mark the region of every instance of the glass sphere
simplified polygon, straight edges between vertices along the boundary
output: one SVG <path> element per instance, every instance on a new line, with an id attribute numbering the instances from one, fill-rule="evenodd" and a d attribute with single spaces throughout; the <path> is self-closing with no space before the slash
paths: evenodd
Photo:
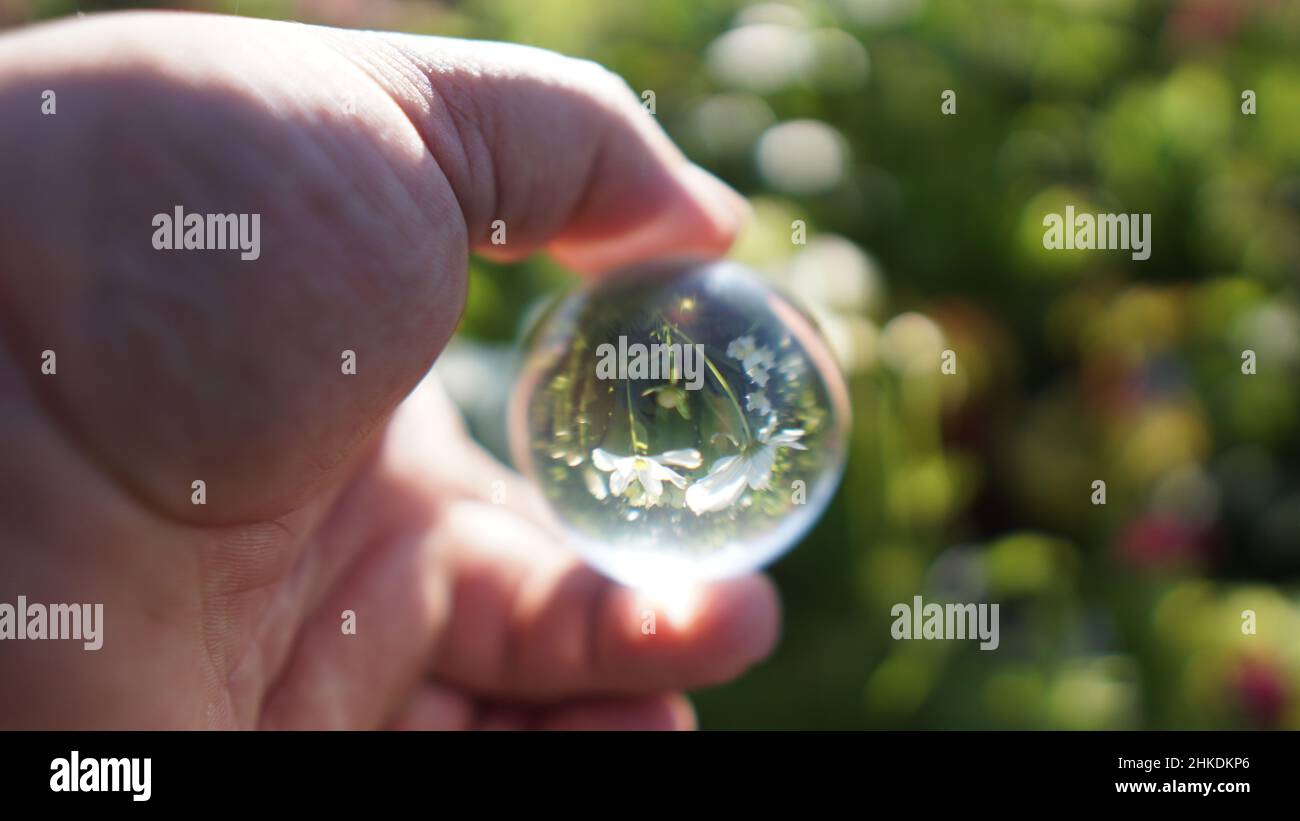
<path id="1" fill-rule="evenodd" d="M 509 415 L 511 445 L 518 468 L 539 487 L 558 523 L 590 565 L 627 586 L 659 588 L 736 575 L 760 567 L 791 548 L 823 512 L 843 473 L 850 409 L 844 380 L 828 345 L 810 318 L 749 270 L 730 262 L 655 267 L 612 276 L 560 298 L 543 313 L 531 332 Z"/>

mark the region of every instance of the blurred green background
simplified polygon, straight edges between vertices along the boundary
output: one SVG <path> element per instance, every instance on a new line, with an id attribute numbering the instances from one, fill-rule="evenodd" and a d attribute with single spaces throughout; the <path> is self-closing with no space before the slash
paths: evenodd
<path id="1" fill-rule="evenodd" d="M 656 116 L 687 153 L 751 197 L 757 220 L 733 253 L 800 297 L 820 319 L 850 378 L 856 418 L 847 475 L 835 504 L 807 540 L 772 569 L 786 604 L 786 633 L 775 656 L 735 683 L 695 695 L 704 728 L 1300 728 L 1300 94 L 1300 4 L 1291 0 L 814 0 L 748 4 L 732 0 L 544 0 L 231 2 L 169 4 L 316 23 L 517 41 L 596 60 L 621 73 L 636 91 L 653 91 Z M 528 310 L 570 278 L 540 257 L 516 267 L 473 263 L 470 303 L 460 337 L 438 366 L 484 443 L 503 453 L 502 380 Z M 1001 648 L 982 653 L 974 642 L 892 641 L 890 607 L 917 594 L 929 601 L 1001 603 Z M 1120 251 L 1043 251 L 1042 216 L 1069 203 L 1081 211 L 1153 214 L 1152 256 L 1143 263 Z M 0 24 L 138 4 L 0 1 Z M 939 374 L 940 350 L 957 351 L 957 375 Z M 1092 481 L 1107 482 L 1106 505 L 1092 504 Z M 955 91 L 957 114 L 941 114 L 941 93 Z M 1242 91 L 1255 91 L 1257 114 L 1242 114 Z M 1241 373 L 1245 349 L 1257 353 L 1257 374 Z M 1257 634 L 1243 635 L 1243 610 L 1255 611 Z M 792 243 L 793 221 L 806 222 L 807 244 Z"/>

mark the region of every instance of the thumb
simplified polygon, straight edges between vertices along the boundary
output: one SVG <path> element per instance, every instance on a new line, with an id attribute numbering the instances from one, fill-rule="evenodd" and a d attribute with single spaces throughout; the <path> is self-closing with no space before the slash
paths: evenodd
<path id="1" fill-rule="evenodd" d="M 464 214 L 472 249 L 500 258 L 519 258 L 544 247 L 568 266 L 587 272 L 607 270 L 663 255 L 714 256 L 726 251 L 749 208 L 740 196 L 681 154 L 624 80 L 599 65 L 530 47 L 409 35 L 381 34 L 347 38 L 339 47 L 353 55 L 405 111 L 445 173 Z M 493 239 L 492 224 L 506 228 Z"/>
<path id="2" fill-rule="evenodd" d="M 0 174 L 0 331 L 17 363 L 34 373 L 45 348 L 58 351 L 58 378 L 32 378 L 39 405 L 92 460 L 140 502 L 175 519 L 229 524 L 275 517 L 336 486 L 372 435 L 427 369 L 453 331 L 464 303 L 466 256 L 471 249 L 513 259 L 543 248 L 579 270 L 598 271 L 661 255 L 717 255 L 727 248 L 745 212 L 740 197 L 683 158 L 623 83 L 596 65 L 522 47 L 187 14 L 132 13 L 89 17 L 0 36 L 0 153 L 9 158 Z M 181 206 L 190 214 L 260 214 L 260 255 L 252 261 L 223 250 L 156 250 L 150 242 L 153 216 Z M 58 91 L 57 116 L 41 116 L 42 89 Z M 191 505 L 195 479 L 206 481 L 207 505 Z M 340 366 L 350 353 L 356 373 Z"/>

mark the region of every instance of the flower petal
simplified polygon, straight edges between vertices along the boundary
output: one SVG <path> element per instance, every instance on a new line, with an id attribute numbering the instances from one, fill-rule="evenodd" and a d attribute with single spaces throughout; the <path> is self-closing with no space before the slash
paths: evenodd
<path id="1" fill-rule="evenodd" d="M 600 470 L 608 472 L 616 469 L 616 457 L 603 449 L 598 448 L 592 451 L 592 464 Z"/>
<path id="2" fill-rule="evenodd" d="M 757 449 L 749 458 L 746 471 L 746 481 L 751 489 L 758 490 L 766 488 L 770 480 L 772 466 L 775 458 L 776 450 L 775 446 L 768 444 Z"/>
<path id="3" fill-rule="evenodd" d="M 657 474 L 656 468 L 663 469 L 659 464 L 651 459 L 641 457 L 635 469 L 637 478 L 647 495 L 652 499 L 658 499 L 663 493 L 662 481 Z"/>
<path id="4" fill-rule="evenodd" d="M 714 463 L 707 476 L 691 485 L 686 492 L 686 503 L 696 515 L 725 509 L 735 502 L 744 489 L 746 482 L 746 463 L 738 454 L 719 459 Z"/>
<path id="5" fill-rule="evenodd" d="M 619 496 L 626 490 L 632 475 L 630 471 L 616 470 L 611 474 L 609 482 L 610 486 L 610 493 L 615 496 Z"/>
<path id="6" fill-rule="evenodd" d="M 800 429 L 786 429 L 781 431 L 769 440 L 772 444 L 802 450 L 807 450 L 807 447 L 799 442 L 805 432 Z"/>
<path id="7" fill-rule="evenodd" d="M 726 352 L 727 356 L 736 359 L 743 359 L 754 351 L 754 338 L 750 335 L 745 335 L 732 340 L 728 346 Z"/>
<path id="8" fill-rule="evenodd" d="M 671 483 L 680 489 L 685 489 L 686 485 L 686 478 L 671 469 L 656 462 L 652 462 L 651 474 L 655 479 Z"/>
<path id="9" fill-rule="evenodd" d="M 609 494 L 604 477 L 589 467 L 583 471 L 583 478 L 589 493 L 598 501 L 603 501 L 607 498 Z"/>
<path id="10" fill-rule="evenodd" d="M 675 465 L 689 469 L 699 468 L 702 463 L 702 456 L 696 448 L 670 450 L 655 458 L 662 463 Z"/>

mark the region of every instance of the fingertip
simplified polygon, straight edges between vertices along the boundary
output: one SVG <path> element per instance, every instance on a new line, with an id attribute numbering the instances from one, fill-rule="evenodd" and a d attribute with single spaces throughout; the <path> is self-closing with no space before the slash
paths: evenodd
<path id="1" fill-rule="evenodd" d="M 585 230 L 569 230 L 550 245 L 549 252 L 560 263 L 583 274 L 603 276 L 615 271 L 666 258 L 714 259 L 725 255 L 752 215 L 752 209 L 746 199 L 715 176 L 698 165 L 684 161 L 661 169 L 656 183 L 646 185 L 634 199 L 636 205 L 605 209 L 598 215 L 579 220 Z"/>
<path id="2" fill-rule="evenodd" d="M 679 174 L 687 191 L 705 208 L 712 224 L 713 231 L 720 244 L 725 243 L 720 251 L 725 252 L 752 218 L 753 210 L 747 199 L 719 178 L 701 166 L 693 163 L 686 163 L 681 168 Z"/>
<path id="3" fill-rule="evenodd" d="M 735 678 L 771 653 L 780 637 L 780 604 L 775 588 L 766 577 L 754 575 L 691 588 L 655 592 L 625 590 L 609 599 L 609 612 L 621 614 L 617 640 L 621 650 L 608 656 L 619 663 L 621 670 L 638 669 L 640 687 L 691 688 L 716 685 Z"/>
<path id="4" fill-rule="evenodd" d="M 743 669 L 768 657 L 776 647 L 780 636 L 781 610 L 779 596 L 775 586 L 766 575 L 755 574 L 717 583 L 706 589 L 696 630 L 701 634 L 701 640 L 716 648 L 721 658 L 728 658 Z"/>

